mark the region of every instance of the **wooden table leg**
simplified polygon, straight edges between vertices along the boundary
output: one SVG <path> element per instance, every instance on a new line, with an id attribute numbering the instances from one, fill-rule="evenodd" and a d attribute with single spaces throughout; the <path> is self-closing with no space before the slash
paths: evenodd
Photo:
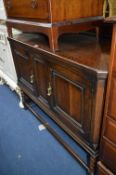
<path id="1" fill-rule="evenodd" d="M 50 30 L 48 32 L 48 36 L 50 47 L 50 48 L 54 53 L 57 49 L 58 51 L 58 39 L 59 35 L 58 31 L 58 27 L 53 27 L 47 30 Z"/>

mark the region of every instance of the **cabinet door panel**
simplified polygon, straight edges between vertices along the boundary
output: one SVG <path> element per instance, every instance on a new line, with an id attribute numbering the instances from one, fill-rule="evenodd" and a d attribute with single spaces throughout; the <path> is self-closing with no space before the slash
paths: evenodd
<path id="1" fill-rule="evenodd" d="M 108 109 L 108 115 L 110 115 L 112 117 L 114 117 L 112 118 L 116 120 L 116 78 L 112 78 L 111 83 L 110 97 Z"/>
<path id="2" fill-rule="evenodd" d="M 80 74 L 78 73 L 69 72 L 66 70 L 62 69 L 62 70 L 57 67 L 51 71 L 52 76 L 53 98 L 53 102 L 52 107 L 54 111 L 58 114 L 60 120 L 68 127 L 75 132 L 77 132 L 74 134 L 81 134 L 87 138 L 87 137 L 90 132 L 91 105 L 92 101 L 91 90 L 90 91 L 91 86 L 90 82 L 82 78 Z"/>
<path id="3" fill-rule="evenodd" d="M 104 132 L 104 136 L 111 141 L 116 144 L 116 122 L 112 120 L 108 117 L 107 116 L 106 121 Z"/>
<path id="4" fill-rule="evenodd" d="M 60 76 L 56 74 L 54 78 L 54 83 L 53 81 L 54 85 L 53 86 L 55 90 L 55 95 L 54 93 L 55 101 L 56 106 L 57 104 L 56 108 L 58 108 L 58 110 L 62 111 L 66 114 L 73 117 L 71 118 L 74 119 L 79 123 L 81 123 L 81 106 L 83 99 L 83 93 L 84 89 L 71 81 L 70 81 L 64 77 Z"/>
<path id="5" fill-rule="evenodd" d="M 38 95 L 39 100 L 43 103 L 47 105 L 48 105 L 48 101 L 47 90 L 49 82 L 49 75 L 48 77 L 49 72 L 49 68 L 46 61 L 45 60 L 42 56 L 43 55 L 35 55 L 33 56 L 34 64 L 34 70 L 36 78 L 37 87 Z"/>
<path id="6" fill-rule="evenodd" d="M 18 76 L 19 82 L 20 83 L 25 86 L 31 91 L 32 91 L 34 94 L 36 89 L 35 86 L 35 79 L 33 69 L 32 59 L 28 50 L 24 49 L 24 48 L 19 46 L 19 49 L 14 47 L 13 46 L 14 60 L 15 63 Z"/>
<path id="7" fill-rule="evenodd" d="M 116 172 L 116 145 L 113 145 L 109 142 L 104 139 L 102 142 L 102 146 L 101 155 L 102 160 L 107 167 L 111 169 L 115 174 Z"/>

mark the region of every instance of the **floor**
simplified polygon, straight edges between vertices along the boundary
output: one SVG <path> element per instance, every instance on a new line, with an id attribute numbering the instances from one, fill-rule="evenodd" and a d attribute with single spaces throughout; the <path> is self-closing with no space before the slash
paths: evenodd
<path id="1" fill-rule="evenodd" d="M 85 169 L 73 158 L 55 138 L 48 132 L 46 128 L 41 128 L 41 124 L 33 115 L 29 110 L 19 108 L 19 100 L 17 95 L 13 92 L 5 85 L 0 86 L 0 175 L 86 175 Z"/>

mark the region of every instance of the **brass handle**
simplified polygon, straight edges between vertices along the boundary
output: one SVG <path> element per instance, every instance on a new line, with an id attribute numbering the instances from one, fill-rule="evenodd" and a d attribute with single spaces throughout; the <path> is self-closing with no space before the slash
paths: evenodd
<path id="1" fill-rule="evenodd" d="M 50 82 L 47 90 L 48 91 L 47 94 L 49 96 L 51 96 L 52 92 L 52 89 L 51 84 Z"/>
<path id="2" fill-rule="evenodd" d="M 37 0 L 31 0 L 31 7 L 34 9 L 38 7 L 38 3 Z"/>
<path id="3" fill-rule="evenodd" d="M 12 5 L 12 1 L 11 0 L 7 0 L 7 9 L 10 9 Z"/>
<path id="4" fill-rule="evenodd" d="M 30 83 L 33 84 L 34 82 L 34 75 L 32 73 L 30 76 Z"/>

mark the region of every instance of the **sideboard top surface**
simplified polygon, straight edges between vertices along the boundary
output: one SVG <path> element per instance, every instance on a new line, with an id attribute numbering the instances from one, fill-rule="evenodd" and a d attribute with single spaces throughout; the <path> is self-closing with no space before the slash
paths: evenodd
<path id="1" fill-rule="evenodd" d="M 52 56 L 52 55 L 58 57 L 66 62 L 70 62 L 70 64 L 72 64 L 83 67 L 86 69 L 90 69 L 91 70 L 97 74 L 104 74 L 104 77 L 107 77 L 108 70 L 108 66 L 110 55 L 110 53 L 111 41 L 107 39 L 103 39 L 102 41 L 97 41 L 95 36 L 89 36 L 85 34 L 66 34 L 59 38 L 59 47 L 60 49 L 54 53 L 51 52 L 49 48 L 48 40 L 42 35 L 26 33 L 22 33 L 24 34 L 16 35 L 13 40 L 17 40 L 15 41 L 20 42 L 23 44 L 25 44 L 45 54 L 46 53 Z M 50 58 L 53 59 L 54 59 L 54 57 Z"/>

